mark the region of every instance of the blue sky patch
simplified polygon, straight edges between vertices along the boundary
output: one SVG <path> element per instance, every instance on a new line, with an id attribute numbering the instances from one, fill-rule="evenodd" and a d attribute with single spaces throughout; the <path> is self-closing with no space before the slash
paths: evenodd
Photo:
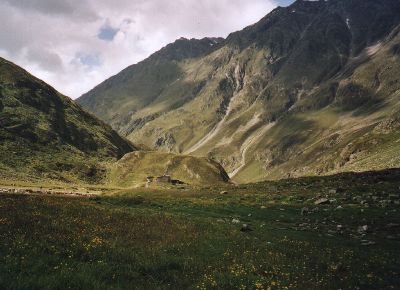
<path id="1" fill-rule="evenodd" d="M 86 66 L 90 69 L 94 68 L 95 67 L 101 66 L 102 62 L 100 58 L 99 54 L 82 53 L 78 53 L 76 56 L 80 63 Z"/>
<path id="2" fill-rule="evenodd" d="M 294 2 L 296 0 L 279 0 L 277 1 L 278 5 L 283 6 L 288 6 Z"/>
<path id="3" fill-rule="evenodd" d="M 118 28 L 114 28 L 108 24 L 106 24 L 101 27 L 99 32 L 98 34 L 98 38 L 105 41 L 113 41 L 113 40 L 115 36 L 118 32 L 119 30 Z"/>

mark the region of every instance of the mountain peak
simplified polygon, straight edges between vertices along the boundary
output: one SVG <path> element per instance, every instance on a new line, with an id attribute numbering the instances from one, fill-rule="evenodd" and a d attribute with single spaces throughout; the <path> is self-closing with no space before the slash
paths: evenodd
<path id="1" fill-rule="evenodd" d="M 160 57 L 166 59 L 174 60 L 179 61 L 188 58 L 193 58 L 201 56 L 209 53 L 215 49 L 214 46 L 224 40 L 223 38 L 216 38 L 208 37 L 201 39 L 197 39 L 193 38 L 189 39 L 182 37 L 174 42 L 166 46 L 157 52 L 152 56 L 156 57 Z"/>

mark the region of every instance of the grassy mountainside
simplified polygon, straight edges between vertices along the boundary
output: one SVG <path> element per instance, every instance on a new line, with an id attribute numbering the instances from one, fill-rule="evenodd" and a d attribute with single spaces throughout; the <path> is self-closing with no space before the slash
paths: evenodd
<path id="1" fill-rule="evenodd" d="M 230 180 L 224 169 L 217 163 L 206 158 L 200 158 L 191 156 L 177 155 L 170 153 L 137 151 L 128 154 L 112 166 L 110 177 L 112 183 L 119 186 L 129 187 L 143 185 L 146 181 L 146 177 L 151 176 L 155 177 L 164 175 L 168 175 L 187 184 L 194 185 L 205 185 L 221 184 Z"/>
<path id="2" fill-rule="evenodd" d="M 203 156 L 219 161 L 236 181 L 248 182 L 266 179 L 313 174 L 326 174 L 343 171 L 377 169 L 400 166 L 398 154 L 400 98 L 399 84 L 400 52 L 400 2 L 395 0 L 355 0 L 305 1 L 299 0 L 290 6 L 277 8 L 259 22 L 222 40 L 182 40 L 170 45 L 141 63 L 128 68 L 80 98 L 78 102 L 104 120 L 125 136 L 152 149 Z M 199 47 L 194 53 L 188 53 L 194 47 Z"/>
<path id="3" fill-rule="evenodd" d="M 105 169 L 102 163 L 115 160 L 134 149 L 132 144 L 118 135 L 110 126 L 105 124 L 83 110 L 76 104 L 68 98 L 62 95 L 46 84 L 12 63 L 0 58 L 0 179 L 15 180 L 50 180 L 64 182 L 70 181 L 99 182 L 104 178 Z"/>
<path id="4" fill-rule="evenodd" d="M 133 128 L 143 126 L 145 122 L 156 118 L 164 112 L 178 108 L 184 103 L 194 97 L 201 90 L 202 84 L 194 80 L 188 84 L 184 78 L 180 79 L 185 74 L 177 62 L 184 62 L 188 59 L 202 56 L 214 50 L 216 46 L 221 39 L 215 38 L 207 38 L 200 40 L 194 39 L 190 40 L 182 38 L 167 46 L 139 64 L 128 67 L 119 74 L 107 80 L 79 99 L 78 102 L 84 107 L 90 111 L 95 112 L 97 116 L 122 131 L 126 132 L 130 132 Z M 157 104 L 157 107 L 146 111 L 146 107 Z M 141 109 L 145 111 L 140 113 Z"/>

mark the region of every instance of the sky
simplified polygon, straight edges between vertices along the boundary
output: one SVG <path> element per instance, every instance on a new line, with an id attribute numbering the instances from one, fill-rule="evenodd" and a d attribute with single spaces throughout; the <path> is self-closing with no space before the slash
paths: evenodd
<path id="1" fill-rule="evenodd" d="M 0 56 L 15 63 L 56 88 L 60 92 L 72 98 L 78 97 L 106 79 L 132 64 L 139 62 L 169 43 L 181 37 L 192 38 L 215 37 L 225 37 L 230 33 L 241 29 L 256 22 L 277 6 L 285 6 L 294 0 L 124 0 L 0 0 L 0 17 L 2 21 L 0 32 Z"/>

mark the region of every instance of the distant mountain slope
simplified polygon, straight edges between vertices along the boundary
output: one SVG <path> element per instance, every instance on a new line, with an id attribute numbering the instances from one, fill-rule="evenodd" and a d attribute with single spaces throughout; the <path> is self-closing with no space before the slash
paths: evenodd
<path id="1" fill-rule="evenodd" d="M 152 176 L 155 178 L 160 176 L 167 175 L 173 179 L 178 180 L 191 185 L 210 185 L 221 184 L 229 181 L 229 178 L 222 166 L 215 162 L 206 158 L 200 158 L 191 156 L 177 155 L 170 153 L 137 151 L 128 154 L 112 166 L 110 176 L 111 183 L 115 185 L 128 187 L 144 185 L 147 177 Z"/>
<path id="2" fill-rule="evenodd" d="M 259 22 L 231 35 L 226 39 L 180 40 L 168 46 L 146 60 L 125 70 L 81 97 L 78 102 L 104 120 L 129 139 L 154 149 L 210 157 L 220 162 L 236 181 L 245 182 L 310 174 L 325 174 L 339 171 L 375 169 L 400 166 L 399 153 L 400 71 L 400 0 L 345 0 L 311 1 L 298 0 L 289 7 L 277 8 Z M 192 53 L 194 46 L 199 47 Z"/>
<path id="3" fill-rule="evenodd" d="M 133 144 L 122 138 L 108 126 L 83 110 L 68 98 L 62 95 L 48 85 L 7 60 L 0 58 L 0 178 L 7 179 L 45 179 L 61 181 L 76 180 L 91 182 L 100 180 L 104 172 L 99 162 L 118 159 L 126 153 L 134 150 Z"/>

